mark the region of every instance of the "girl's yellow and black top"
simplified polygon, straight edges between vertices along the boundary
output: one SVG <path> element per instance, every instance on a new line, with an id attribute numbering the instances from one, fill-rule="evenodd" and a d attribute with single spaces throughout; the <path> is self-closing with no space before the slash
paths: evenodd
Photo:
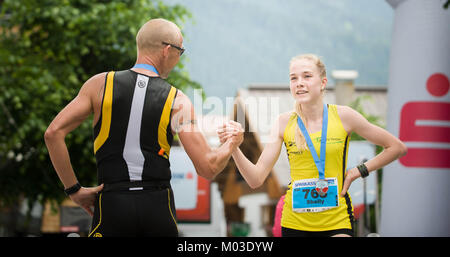
<path id="1" fill-rule="evenodd" d="M 343 197 L 338 197 L 339 206 L 322 212 L 308 212 L 298 213 L 293 211 L 292 206 L 292 182 L 297 180 L 319 178 L 318 170 L 309 149 L 300 152 L 295 143 L 295 132 L 298 127 L 297 122 L 297 115 L 294 111 L 290 118 L 284 132 L 284 143 L 286 147 L 290 166 L 291 183 L 289 184 L 284 203 L 281 224 L 282 227 L 305 231 L 323 231 L 341 229 L 352 229 L 353 219 L 353 207 L 351 203 L 351 199 L 348 193 Z M 328 105 L 328 126 L 326 151 L 325 178 L 337 177 L 339 194 L 342 191 L 343 181 L 345 175 L 349 140 L 349 134 L 345 131 L 337 111 L 336 105 Z M 321 130 L 310 134 L 311 139 L 318 154 L 320 157 Z"/>

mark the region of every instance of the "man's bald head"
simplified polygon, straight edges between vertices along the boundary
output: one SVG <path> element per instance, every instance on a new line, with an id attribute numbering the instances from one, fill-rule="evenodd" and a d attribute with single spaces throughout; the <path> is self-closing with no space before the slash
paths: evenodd
<path id="1" fill-rule="evenodd" d="M 181 32 L 177 25 L 170 21 L 160 18 L 150 20 L 143 25 L 138 32 L 136 38 L 138 52 L 148 52 L 152 50 L 157 49 L 162 46 L 162 42 L 165 42 L 179 45 L 182 41 L 182 37 Z"/>

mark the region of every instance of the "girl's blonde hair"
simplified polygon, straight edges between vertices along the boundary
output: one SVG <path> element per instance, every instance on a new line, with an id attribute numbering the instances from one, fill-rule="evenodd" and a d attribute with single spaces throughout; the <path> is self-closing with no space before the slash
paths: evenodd
<path id="1" fill-rule="evenodd" d="M 305 59 L 312 61 L 317 67 L 319 71 L 319 74 L 321 78 L 322 79 L 326 77 L 326 69 L 324 64 L 318 56 L 314 54 L 302 54 L 304 55 L 299 55 L 292 58 L 290 62 L 290 66 L 295 61 Z M 300 152 L 301 152 L 307 149 L 307 146 L 306 141 L 297 124 L 295 134 L 295 142 Z M 296 101 L 295 100 L 294 107 L 294 111 L 302 120 L 306 127 L 307 126 L 307 122 L 302 111 L 301 104 Z M 323 91 L 322 91 L 322 97 L 323 95 Z"/>

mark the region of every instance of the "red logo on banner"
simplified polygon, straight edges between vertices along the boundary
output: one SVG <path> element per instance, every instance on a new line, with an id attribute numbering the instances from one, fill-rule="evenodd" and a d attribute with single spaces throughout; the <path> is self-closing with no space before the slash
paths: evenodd
<path id="1" fill-rule="evenodd" d="M 211 222 L 211 198 L 210 181 L 200 176 L 197 176 L 197 204 L 195 209 L 186 210 L 178 209 L 176 210 L 177 222 L 204 222 L 206 223 Z"/>
<path id="2" fill-rule="evenodd" d="M 400 116 L 400 129 L 399 138 L 404 142 L 429 143 L 450 143 L 450 128 L 447 123 L 442 125 L 442 123 L 450 122 L 450 102 L 408 102 L 403 105 Z M 420 148 L 414 147 L 408 147 L 408 154 L 399 159 L 400 163 L 408 167 L 450 168 L 450 149 L 446 149 L 427 147 Z M 448 79 L 444 74 L 436 73 L 429 77 L 426 84 L 426 88 L 431 95 L 438 97 L 446 95 L 450 88 L 450 84 Z"/>

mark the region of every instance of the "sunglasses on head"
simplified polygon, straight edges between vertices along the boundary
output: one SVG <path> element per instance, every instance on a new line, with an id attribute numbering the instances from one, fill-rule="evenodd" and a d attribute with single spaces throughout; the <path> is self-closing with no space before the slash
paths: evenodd
<path id="1" fill-rule="evenodd" d="M 176 49 L 180 51 L 180 56 L 184 53 L 185 49 L 186 48 L 182 48 L 172 44 L 166 42 L 162 42 L 162 44 L 167 45 L 168 45 L 175 48 Z"/>

